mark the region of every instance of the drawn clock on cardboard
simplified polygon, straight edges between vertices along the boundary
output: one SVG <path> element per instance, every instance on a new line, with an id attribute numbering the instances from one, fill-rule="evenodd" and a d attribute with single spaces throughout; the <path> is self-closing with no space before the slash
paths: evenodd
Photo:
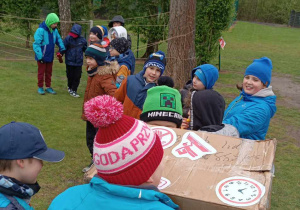
<path id="1" fill-rule="evenodd" d="M 255 204 L 258 203 L 265 193 L 265 187 L 260 183 L 253 179 L 252 179 L 245 177 L 241 177 L 238 176 L 234 177 L 230 177 L 223 180 L 218 183 L 216 187 L 216 193 L 219 199 L 223 202 L 229 205 L 234 206 L 250 206 Z"/>

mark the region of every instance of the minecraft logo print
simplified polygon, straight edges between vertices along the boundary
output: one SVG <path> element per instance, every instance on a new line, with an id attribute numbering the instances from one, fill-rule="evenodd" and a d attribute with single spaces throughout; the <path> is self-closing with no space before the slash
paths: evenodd
<path id="1" fill-rule="evenodd" d="M 166 107 L 174 109 L 176 109 L 176 106 L 175 95 L 167 93 L 161 93 L 160 96 L 160 106 L 162 107 Z"/>

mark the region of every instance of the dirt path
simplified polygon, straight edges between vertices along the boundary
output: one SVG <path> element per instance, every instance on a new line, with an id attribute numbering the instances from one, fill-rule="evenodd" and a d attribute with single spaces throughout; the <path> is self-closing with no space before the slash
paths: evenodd
<path id="1" fill-rule="evenodd" d="M 273 76 L 272 79 L 271 84 L 273 87 L 275 94 L 280 96 L 279 101 L 278 99 L 277 104 L 291 108 L 296 108 L 300 110 L 300 84 L 292 81 L 292 79 L 287 77 L 283 77 Z"/>
<path id="2" fill-rule="evenodd" d="M 290 78 L 289 77 L 285 77 L 273 76 L 272 79 L 271 83 L 273 87 L 273 90 L 277 96 L 279 96 L 277 101 L 277 105 L 279 105 L 300 110 L 300 84 L 295 82 Z M 295 143 L 296 146 L 300 147 L 300 131 L 298 127 L 293 125 L 287 125 L 286 130 L 289 136 L 293 137 L 296 140 Z"/>

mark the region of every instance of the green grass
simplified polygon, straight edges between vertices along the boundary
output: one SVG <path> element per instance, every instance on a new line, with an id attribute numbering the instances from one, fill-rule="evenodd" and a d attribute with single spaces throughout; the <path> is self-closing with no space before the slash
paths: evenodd
<path id="1" fill-rule="evenodd" d="M 33 197 L 32 204 L 37 210 L 46 209 L 54 197 L 68 187 L 84 183 L 81 169 L 89 163 L 90 157 L 85 141 L 85 122 L 81 118 L 84 89 L 86 84 L 86 75 L 84 67 L 80 86 L 77 92 L 83 97 L 79 98 L 70 97 L 66 90 L 67 83 L 65 73 L 65 65 L 55 61 L 53 68 L 53 87 L 58 94 L 41 96 L 37 94 L 37 65 L 33 58 L 32 50 L 24 50 L 15 48 L 11 46 L 24 47 L 24 42 L 0 33 L 0 82 L 0 93 L 1 97 L 0 110 L 0 125 L 15 121 L 27 122 L 36 125 L 42 132 L 48 146 L 65 151 L 67 157 L 60 163 L 46 163 L 38 179 L 42 187 L 39 193 Z M 267 55 L 272 59 L 274 67 L 273 75 L 289 75 L 298 82 L 300 74 L 299 69 L 300 29 L 267 26 L 243 22 L 239 22 L 231 31 L 225 32 L 223 36 L 227 44 L 222 52 L 222 70 L 216 88 L 225 97 L 227 105 L 238 93 L 235 84 L 241 82 L 245 68 L 251 63 L 252 59 Z M 276 171 L 272 189 L 272 209 L 300 209 L 300 200 L 299 196 L 300 188 L 300 150 L 297 143 L 297 137 L 289 133 L 290 129 L 300 130 L 300 110 L 278 106 L 278 110 L 271 122 L 267 138 L 278 138 L 275 165 Z M 136 68 L 136 72 L 142 69 L 143 65 L 139 63 Z M 3 51 L 25 56 L 20 57 L 2 52 Z M 133 40 L 133 49 L 135 49 L 136 36 L 132 36 Z M 166 44 L 161 44 L 160 49 L 166 49 Z M 218 63 L 217 59 L 213 59 L 212 64 Z M 25 59 L 13 61 L 4 59 L 19 59 Z M 2 41 L 10 46 L 1 44 Z M 278 96 L 282 99 L 286 96 Z M 15 31 L 10 33 L 19 34 Z"/>

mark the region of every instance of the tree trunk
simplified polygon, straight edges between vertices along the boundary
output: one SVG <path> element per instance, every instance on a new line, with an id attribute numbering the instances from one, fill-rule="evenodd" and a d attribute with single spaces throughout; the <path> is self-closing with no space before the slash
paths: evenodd
<path id="1" fill-rule="evenodd" d="M 196 6 L 196 0 L 188 0 L 184 1 L 180 0 L 171 0 L 170 7 L 169 29 L 168 40 L 167 61 L 166 74 L 172 77 L 174 81 L 176 88 L 182 88 L 185 83 L 190 79 L 191 71 L 196 65 L 195 50 L 195 28 Z"/>
<path id="2" fill-rule="evenodd" d="M 64 22 L 67 21 L 71 21 L 70 0 L 58 0 L 59 11 L 60 25 L 61 33 L 61 37 L 64 38 L 67 36 L 71 29 L 72 25 L 70 22 Z"/>
<path id="3" fill-rule="evenodd" d="M 153 53 L 157 51 L 158 51 L 158 44 L 156 44 L 154 45 L 152 41 L 148 40 L 147 45 L 147 46 L 146 50 L 144 54 L 141 58 L 147 58 Z"/>

